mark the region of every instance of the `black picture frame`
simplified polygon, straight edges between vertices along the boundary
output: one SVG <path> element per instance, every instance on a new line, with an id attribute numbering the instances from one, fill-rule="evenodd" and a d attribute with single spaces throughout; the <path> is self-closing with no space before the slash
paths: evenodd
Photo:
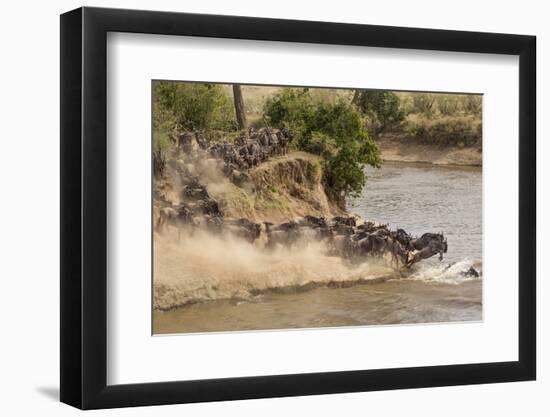
<path id="1" fill-rule="evenodd" d="M 272 19 L 96 8 L 84 7 L 61 15 L 61 310 L 61 401 L 82 409 L 105 408 L 322 394 L 532 380 L 536 377 L 536 38 L 531 36 Z M 106 41 L 108 32 L 120 32 L 328 44 L 514 55 L 519 56 L 519 349 L 519 361 L 403 368 L 248 377 L 108 386 L 106 382 L 107 368 L 107 180 Z"/>

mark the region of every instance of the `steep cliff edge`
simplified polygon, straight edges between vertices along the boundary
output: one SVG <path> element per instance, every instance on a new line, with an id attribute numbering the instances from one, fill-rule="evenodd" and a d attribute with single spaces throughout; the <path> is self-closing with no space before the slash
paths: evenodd
<path id="1" fill-rule="evenodd" d="M 327 197 L 322 181 L 323 173 L 321 159 L 314 155 L 303 152 L 292 152 L 286 155 L 273 158 L 266 162 L 259 165 L 248 172 L 249 178 L 239 187 L 227 179 L 207 184 L 208 192 L 219 204 L 226 217 L 243 218 L 258 222 L 264 221 L 279 222 L 306 215 L 323 216 L 327 217 L 342 213 Z"/>

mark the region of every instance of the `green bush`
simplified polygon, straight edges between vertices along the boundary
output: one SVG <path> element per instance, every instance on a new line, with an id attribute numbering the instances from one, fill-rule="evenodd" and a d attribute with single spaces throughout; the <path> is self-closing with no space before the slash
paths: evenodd
<path id="1" fill-rule="evenodd" d="M 373 133 L 377 134 L 389 128 L 396 126 L 404 120 L 405 114 L 401 107 L 399 98 L 394 92 L 375 90 L 366 90 L 360 92 L 354 101 L 364 115 L 369 118 L 369 124 Z"/>
<path id="2" fill-rule="evenodd" d="M 409 138 L 420 143 L 442 146 L 480 146 L 482 142 L 482 127 L 481 120 L 474 116 L 468 115 L 466 116 L 443 116 L 436 119 L 429 119 L 425 117 L 421 117 L 409 118 L 405 124 L 404 131 Z"/>
<path id="3" fill-rule="evenodd" d="M 331 103 L 313 99 L 308 90 L 286 89 L 267 100 L 264 109 L 264 117 L 270 125 L 281 128 L 286 127 L 291 129 L 295 136 L 295 146 L 299 149 L 323 156 L 324 162 L 324 179 L 329 195 L 339 206 L 344 207 L 347 196 L 360 193 L 365 184 L 366 178 L 363 167 L 366 163 L 379 168 L 381 161 L 379 148 L 369 136 L 363 120 L 358 110 L 352 105 L 342 100 Z"/>
<path id="4" fill-rule="evenodd" d="M 236 130 L 235 112 L 232 101 L 227 91 L 222 85 L 214 84 L 166 82 L 160 81 L 153 84 L 153 100 L 158 106 L 160 110 L 171 113 L 175 123 L 174 128 L 180 130 L 205 131 L 216 130 L 227 131 Z"/>
<path id="5" fill-rule="evenodd" d="M 440 114 L 445 116 L 456 115 L 461 111 L 461 100 L 460 96 L 447 94 L 440 94 L 436 96 L 436 105 L 438 110 Z"/>
<path id="6" fill-rule="evenodd" d="M 315 104 L 308 90 L 302 89 L 295 89 L 289 88 L 282 91 L 267 99 L 264 105 L 264 118 L 268 125 L 275 126 L 280 128 L 284 127 L 292 129 L 294 136 L 294 143 L 297 148 L 306 150 L 307 146 L 306 142 L 310 139 L 311 132 L 309 128 L 313 114 L 315 110 Z"/>
<path id="7" fill-rule="evenodd" d="M 302 140 L 302 144 L 301 149 L 307 152 L 322 156 L 323 158 L 328 159 L 336 155 L 338 151 L 338 145 L 335 139 L 328 135 L 319 131 L 315 131 L 310 134 L 312 135 L 307 136 L 307 140 Z"/>
<path id="8" fill-rule="evenodd" d="M 427 117 L 430 117 L 434 115 L 436 111 L 436 101 L 437 95 L 429 93 L 413 93 L 412 96 L 412 106 L 411 113 L 419 113 L 423 114 Z"/>
<path id="9" fill-rule="evenodd" d="M 437 116 L 465 116 L 470 115 L 480 117 L 482 109 L 482 95 L 431 93 L 400 93 L 405 98 L 407 103 L 403 108 L 407 114 L 416 114 L 429 118 Z"/>
<path id="10" fill-rule="evenodd" d="M 466 114 L 470 114 L 476 116 L 481 116 L 482 112 L 482 96 L 478 95 L 469 95 L 464 98 L 463 104 L 463 109 Z"/>
<path id="11" fill-rule="evenodd" d="M 153 100 L 152 125 L 152 135 L 153 139 L 152 143 L 153 163 L 153 170 L 155 177 L 161 177 L 163 176 L 166 164 L 166 155 L 171 143 L 170 137 L 174 134 L 174 129 L 176 122 L 172 112 L 166 109 L 159 104 L 158 100 Z"/>

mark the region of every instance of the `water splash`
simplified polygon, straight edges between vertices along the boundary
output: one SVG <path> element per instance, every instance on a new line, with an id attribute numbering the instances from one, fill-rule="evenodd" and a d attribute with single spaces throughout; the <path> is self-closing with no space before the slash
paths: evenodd
<path id="1" fill-rule="evenodd" d="M 418 265 L 408 279 L 429 282 L 433 282 L 458 285 L 464 282 L 481 279 L 481 263 L 472 261 L 471 259 L 466 258 L 453 264 L 441 263 L 438 265 L 428 264 Z M 473 266 L 479 274 L 480 272 L 480 277 L 468 276 L 465 272 L 469 270 Z"/>

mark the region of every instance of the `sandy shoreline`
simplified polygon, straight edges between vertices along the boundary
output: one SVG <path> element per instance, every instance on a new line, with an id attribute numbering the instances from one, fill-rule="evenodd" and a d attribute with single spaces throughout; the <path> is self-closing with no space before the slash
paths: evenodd
<path id="1" fill-rule="evenodd" d="M 390 162 L 425 163 L 440 165 L 475 166 L 482 167 L 482 154 L 481 149 L 472 147 L 452 147 L 440 148 L 432 145 L 412 144 L 397 140 L 381 140 L 377 142 L 381 150 L 383 160 Z"/>

